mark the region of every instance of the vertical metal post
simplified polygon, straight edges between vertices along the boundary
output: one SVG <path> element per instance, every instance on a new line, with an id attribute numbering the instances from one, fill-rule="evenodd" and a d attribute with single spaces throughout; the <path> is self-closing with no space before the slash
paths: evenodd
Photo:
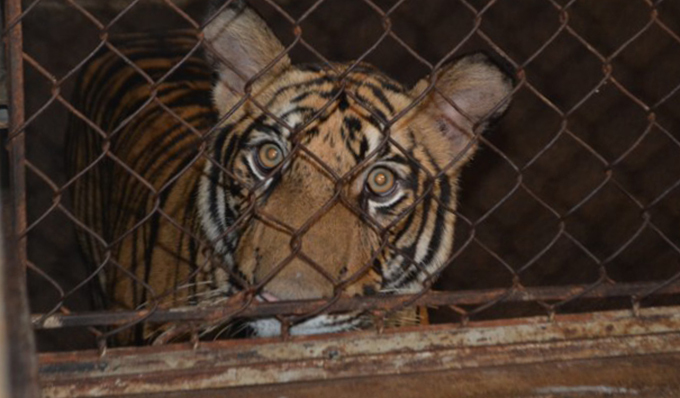
<path id="1" fill-rule="evenodd" d="M 5 26 L 10 28 L 5 38 L 6 47 L 10 105 L 9 112 L 9 138 L 8 146 L 11 168 L 10 176 L 11 186 L 11 195 L 7 195 L 5 203 L 13 209 L 10 213 L 11 222 L 3 221 L 6 236 L 5 257 L 0 268 L 3 274 L 2 302 L 5 306 L 6 339 L 12 343 L 7 346 L 9 378 L 9 392 L 12 397 L 21 398 L 39 398 L 35 344 L 30 319 L 26 288 L 26 240 L 24 234 L 26 227 L 25 147 L 25 138 L 22 130 L 25 119 L 24 108 L 24 86 L 22 25 L 20 21 L 22 10 L 21 0 L 6 0 L 5 5 Z"/>

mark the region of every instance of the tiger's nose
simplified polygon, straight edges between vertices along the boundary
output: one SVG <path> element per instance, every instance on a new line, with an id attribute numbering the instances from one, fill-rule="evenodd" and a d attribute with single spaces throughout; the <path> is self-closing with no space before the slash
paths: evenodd
<path id="1" fill-rule="evenodd" d="M 321 274 L 305 263 L 297 261 L 292 261 L 288 266 L 283 269 L 264 286 L 261 291 L 265 294 L 263 297 L 277 300 L 312 300 L 333 296 L 333 283 L 327 279 Z"/>

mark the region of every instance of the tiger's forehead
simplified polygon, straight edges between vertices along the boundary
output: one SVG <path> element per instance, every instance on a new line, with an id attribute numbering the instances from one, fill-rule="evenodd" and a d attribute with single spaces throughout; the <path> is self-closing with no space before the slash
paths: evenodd
<path id="1" fill-rule="evenodd" d="M 279 126 L 279 130 L 286 139 L 291 139 L 293 136 L 329 167 L 341 175 L 380 147 L 379 153 L 388 153 L 390 145 L 383 144 L 386 138 L 386 127 L 400 111 L 410 105 L 413 100 L 405 88 L 371 67 L 362 65 L 355 68 L 344 77 L 331 68 L 312 65 L 292 69 L 280 77 L 276 86 L 263 94 L 267 109 L 288 127 Z M 399 123 L 390 129 L 392 138 L 399 141 L 403 123 Z M 337 65 L 336 70 L 344 70 L 347 65 Z"/>

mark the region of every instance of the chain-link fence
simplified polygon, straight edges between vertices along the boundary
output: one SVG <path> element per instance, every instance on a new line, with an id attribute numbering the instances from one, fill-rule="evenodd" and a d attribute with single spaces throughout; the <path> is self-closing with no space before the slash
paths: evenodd
<path id="1" fill-rule="evenodd" d="M 453 323 L 569 313 L 677 304 L 680 248 L 678 213 L 680 102 L 680 3 L 673 1 L 547 1 L 516 2 L 479 0 L 417 2 L 413 0 L 300 1 L 266 0 L 251 2 L 282 42 L 282 51 L 255 71 L 238 71 L 242 93 L 207 126 L 187 116 L 192 104 L 168 105 L 163 89 L 189 68 L 202 67 L 201 95 L 210 96 L 212 68 L 239 67 L 239 60 L 224 59 L 208 28 L 237 2 L 220 3 L 206 20 L 206 1 L 37 1 L 25 2 L 22 14 L 7 21 L 5 35 L 21 23 L 23 32 L 22 67 L 12 63 L 9 77 L 25 84 L 25 97 L 13 93 L 11 106 L 26 109 L 8 133 L 18 230 L 29 279 L 29 292 L 39 348 L 46 351 L 97 347 L 102 351 L 128 333 L 124 343 L 194 341 L 235 336 L 254 319 L 279 321 L 282 339 L 319 314 L 361 314 L 362 323 L 348 329 L 383 329 L 394 324 L 419 324 L 428 310 L 431 323 Z M 308 213 L 294 226 L 287 210 L 272 214 L 264 197 L 275 200 L 258 185 L 249 186 L 245 209 L 214 237 L 196 232 L 162 202 L 196 165 L 215 167 L 220 185 L 227 179 L 244 183 L 244 175 L 227 167 L 207 149 L 246 106 L 269 123 L 268 128 L 291 131 L 291 137 L 304 137 L 345 96 L 365 119 L 374 119 L 380 137 L 375 154 L 388 147 L 424 178 L 418 191 L 392 222 L 385 222 L 344 195 L 358 175 L 371 171 L 372 153 L 348 167 L 334 165 L 307 140 L 296 138 L 284 162 L 304 162 L 328 192 L 322 204 L 309 205 Z M 446 94 L 435 78 L 427 81 L 426 88 L 391 113 L 361 96 L 350 83 L 371 63 L 406 87 L 446 69 L 447 62 L 481 48 L 513 75 L 515 86 L 483 112 L 489 117 L 513 98 L 507 114 L 485 135 L 478 119 L 465 146 L 435 169 L 407 150 L 397 136 L 404 123 L 431 95 Z M 160 112 L 190 138 L 194 149 L 181 166 L 161 180 L 124 161 L 114 136 L 153 112 Z M 257 86 L 289 56 L 295 64 L 319 64 L 306 72 L 333 74 L 337 90 L 302 123 L 295 125 L 258 100 Z M 74 100 L 83 86 L 75 81 L 105 53 L 148 88 L 148 95 L 114 127 L 104 128 Z M 124 175 L 144 199 L 135 198 L 132 221 L 98 228 L 75 203 L 79 183 L 87 181 L 104 162 Z M 134 270 L 122 256 L 133 242 L 142 242 L 147 230 L 170 230 L 197 254 L 169 289 L 154 291 L 154 271 Z M 228 263 L 224 248 L 215 248 L 232 233 L 245 234 L 255 224 L 285 247 L 285 255 L 270 264 L 264 276 L 257 279 Z M 423 219 L 416 235 L 432 251 L 434 238 L 456 242 L 435 268 L 393 242 L 401 223 L 429 212 L 455 222 L 455 238 Z M 351 238 L 324 221 L 335 212 L 371 231 L 374 248 L 348 273 L 331 273 L 324 257 L 350 259 L 332 250 L 353 250 Z M 404 273 L 420 274 L 418 288 L 405 295 L 383 286 L 349 295 L 354 286 L 373 272 L 387 277 L 375 262 L 399 256 Z M 302 267 L 320 279 L 330 293 L 297 297 L 306 301 L 282 300 L 267 292 L 287 270 Z M 134 40 L 148 40 L 150 31 L 183 38 L 168 62 L 154 69 L 135 58 Z M 80 168 L 71 174 L 65 167 L 67 118 L 87 125 L 89 135 L 97 137 L 94 153 L 79 154 Z M 442 182 L 459 169 L 479 141 L 479 149 L 470 164 L 461 169 L 459 205 L 441 198 Z M 131 301 L 117 306 L 101 278 L 125 280 Z M 77 234 L 97 244 L 88 257 L 79 248 Z M 200 296 L 219 289 L 224 299 L 201 304 Z M 230 291 L 223 292 L 211 278 L 229 279 Z M 148 338 L 150 324 L 164 330 Z M 338 234 L 336 243 L 318 230 Z M 327 244 L 327 253 L 309 246 Z M 288 172 L 275 166 L 271 175 Z"/>

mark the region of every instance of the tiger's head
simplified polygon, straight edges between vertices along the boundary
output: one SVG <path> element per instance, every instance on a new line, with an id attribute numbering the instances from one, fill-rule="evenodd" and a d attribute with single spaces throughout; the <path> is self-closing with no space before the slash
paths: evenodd
<path id="1" fill-rule="evenodd" d="M 266 301 L 328 298 L 338 294 L 359 295 L 418 292 L 443 268 L 452 254 L 459 173 L 477 149 L 478 134 L 507 108 L 513 80 L 482 54 L 469 55 L 447 65 L 408 89 L 367 64 L 292 65 L 283 46 L 262 19 L 242 2 L 235 2 L 221 10 L 208 24 L 204 32 L 207 46 L 218 76 L 214 91 L 214 101 L 223 121 L 210 140 L 209 155 L 200 184 L 198 208 L 202 229 L 229 270 L 221 275 L 225 290 L 257 289 L 258 298 Z M 304 334 L 346 330 L 363 327 L 367 318 L 358 314 L 317 316 L 291 327 L 291 334 Z M 279 334 L 279 321 L 266 319 L 251 323 L 258 335 Z"/>

